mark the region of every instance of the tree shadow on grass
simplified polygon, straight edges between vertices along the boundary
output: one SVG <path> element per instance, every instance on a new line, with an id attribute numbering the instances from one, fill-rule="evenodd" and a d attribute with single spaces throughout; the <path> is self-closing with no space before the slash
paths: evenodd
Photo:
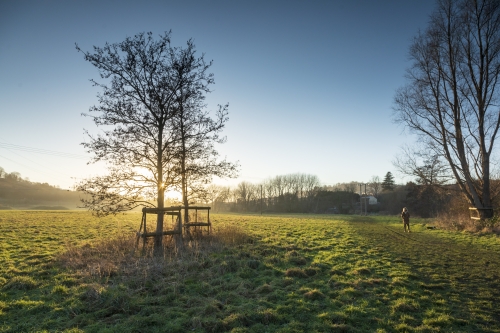
<path id="1" fill-rule="evenodd" d="M 347 332 L 388 331 L 460 331 L 465 329 L 494 332 L 499 330 L 494 304 L 499 295 L 493 287 L 496 283 L 497 261 L 488 252 L 475 247 L 453 246 L 453 241 L 448 239 L 439 246 L 439 236 L 418 232 L 407 235 L 390 232 L 391 225 L 379 222 L 379 218 L 345 220 L 301 218 L 248 217 L 244 223 L 231 223 L 227 229 L 214 230 L 211 236 L 204 235 L 185 243 L 185 253 L 175 252 L 175 247 L 166 240 L 165 256 L 160 259 L 147 255 L 131 254 L 135 241 L 133 237 L 90 242 L 77 246 L 68 246 L 50 276 L 52 282 L 44 284 L 43 291 L 46 301 L 58 304 L 58 308 L 39 309 L 36 326 L 18 326 L 30 330 L 78 328 L 88 331 L 130 331 L 153 332 L 160 330 L 172 332 L 253 332 L 272 331 L 277 332 L 342 331 Z M 38 304 L 11 303 L 20 319 L 34 313 L 29 308 Z M 37 281 L 36 288 L 18 291 L 32 298 L 40 286 Z M 3 293 L 14 293 L 13 286 Z"/>
<path id="2" fill-rule="evenodd" d="M 418 232 L 404 233 L 392 227 L 366 221 L 353 224 L 358 234 L 368 240 L 372 244 L 380 247 L 386 256 L 386 260 L 406 266 L 406 274 L 401 274 L 399 282 L 422 300 L 423 310 L 428 312 L 423 321 L 434 325 L 457 328 L 466 325 L 482 330 L 495 332 L 500 330 L 499 322 L 500 312 L 496 305 L 500 300 L 500 294 L 497 283 L 500 277 L 500 252 L 479 246 L 456 241 L 451 238 L 444 238 L 430 230 L 414 228 Z M 441 316 L 442 321 L 436 320 Z"/>

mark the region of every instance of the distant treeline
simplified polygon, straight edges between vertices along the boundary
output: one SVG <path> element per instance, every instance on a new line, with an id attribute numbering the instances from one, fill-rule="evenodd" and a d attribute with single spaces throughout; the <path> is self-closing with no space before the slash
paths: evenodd
<path id="1" fill-rule="evenodd" d="M 260 212 L 293 213 L 325 213 L 330 212 L 353 213 L 359 199 L 359 194 L 349 191 L 342 190 L 336 191 L 330 191 L 321 186 L 317 176 L 308 174 L 297 173 L 295 174 L 279 175 L 258 184 L 254 184 L 245 181 L 238 184 L 235 188 L 211 185 L 208 190 L 208 202 L 216 212 Z"/>
<path id="2" fill-rule="evenodd" d="M 65 190 L 52 186 L 47 183 L 35 183 L 21 177 L 20 173 L 16 172 L 8 173 L 3 170 L 0 166 L 0 209 L 76 209 L 79 204 L 81 195 L 74 191 Z"/>
<path id="3" fill-rule="evenodd" d="M 320 186 L 318 178 L 312 175 L 294 174 L 274 177 L 259 184 L 241 182 L 235 188 L 212 185 L 209 188 L 209 195 L 205 203 L 210 204 L 214 212 L 224 212 L 305 213 L 330 213 L 351 214 L 360 213 L 359 182 L 340 183 L 333 186 Z M 403 207 L 407 207 L 412 215 L 426 218 L 449 214 L 468 216 L 469 212 L 468 205 L 456 184 L 434 185 L 428 185 L 410 182 L 404 185 L 394 184 L 391 189 L 381 189 L 381 183 L 370 182 L 364 194 L 376 196 L 378 204 L 368 206 L 368 212 L 392 215 L 399 215 Z M 500 193 L 500 181 L 491 181 L 495 186 L 495 194 Z M 500 195 L 495 195 L 495 201 L 500 200 Z"/>

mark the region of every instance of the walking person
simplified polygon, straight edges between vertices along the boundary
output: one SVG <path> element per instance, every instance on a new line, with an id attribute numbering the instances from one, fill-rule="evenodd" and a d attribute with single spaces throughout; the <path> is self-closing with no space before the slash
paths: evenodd
<path id="1" fill-rule="evenodd" d="M 407 228 L 409 233 L 410 231 L 410 225 L 409 218 L 410 220 L 410 215 L 406 207 L 404 207 L 401 214 L 401 218 L 403 219 L 404 229 L 405 232 L 407 232 Z"/>

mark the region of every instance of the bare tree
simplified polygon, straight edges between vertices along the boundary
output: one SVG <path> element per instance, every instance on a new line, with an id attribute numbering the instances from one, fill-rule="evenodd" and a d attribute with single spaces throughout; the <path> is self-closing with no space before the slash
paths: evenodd
<path id="1" fill-rule="evenodd" d="M 256 185 L 253 184 L 249 182 L 243 181 L 238 184 L 236 190 L 235 188 L 235 193 L 237 198 L 242 204 L 244 208 L 244 210 L 248 210 L 249 203 L 254 199 L 257 198 L 256 192 L 257 188 Z"/>
<path id="2" fill-rule="evenodd" d="M 428 186 L 441 186 L 450 182 L 453 178 L 451 175 L 449 165 L 438 155 L 437 155 L 432 151 L 415 149 L 408 146 L 402 147 L 402 152 L 397 156 L 393 162 L 393 164 L 400 173 L 404 175 L 414 177 L 417 184 Z"/>
<path id="3" fill-rule="evenodd" d="M 206 201 L 208 201 L 211 205 L 214 212 L 218 212 L 218 203 L 221 203 L 227 200 L 229 196 L 230 188 L 213 184 L 209 184 L 206 188 L 204 192 L 206 194 L 205 197 Z"/>
<path id="4" fill-rule="evenodd" d="M 352 181 L 354 182 L 344 183 L 343 186 L 343 191 L 349 192 L 351 193 L 355 193 L 357 192 L 358 182 Z"/>
<path id="5" fill-rule="evenodd" d="M 368 184 L 371 190 L 375 197 L 377 197 L 382 188 L 381 186 L 381 182 L 379 176 L 375 176 L 377 175 L 373 176 Z"/>
<path id="6" fill-rule="evenodd" d="M 90 108 L 91 116 L 97 126 L 103 126 L 103 135 L 89 136 L 89 141 L 83 144 L 88 151 L 94 154 L 92 162 L 105 161 L 111 170 L 108 175 L 85 180 L 78 185 L 77 189 L 86 193 L 90 199 L 83 200 L 84 206 L 100 215 L 104 215 L 129 210 L 138 206 L 153 206 L 164 208 L 164 192 L 178 181 L 179 174 L 174 161 L 177 156 L 175 148 L 178 143 L 176 124 L 172 121 L 178 112 L 183 91 L 194 90 L 204 91 L 205 87 L 211 83 L 212 77 L 206 73 L 208 66 L 201 57 L 195 58 L 191 42 L 184 48 L 171 47 L 170 42 L 170 32 L 160 35 L 158 40 L 153 39 L 152 33 L 143 33 L 127 38 L 123 42 L 112 44 L 106 43 L 104 47 L 94 47 L 94 53 L 82 51 L 77 44 L 76 49 L 84 54 L 84 58 L 97 68 L 104 83 L 91 80 L 94 85 L 100 87 L 103 92 L 98 95 L 98 105 Z M 162 249 L 163 214 L 158 214 L 154 246 L 156 255 Z"/>
<path id="7" fill-rule="evenodd" d="M 304 189 L 305 193 L 308 198 L 312 198 L 315 193 L 317 190 L 320 184 L 320 182 L 319 178 L 315 175 L 308 174 L 305 176 L 304 183 Z"/>
<path id="8" fill-rule="evenodd" d="M 455 186 L 446 186 L 452 179 L 448 164 L 441 158 L 432 151 L 420 149 L 413 147 L 405 146 L 392 163 L 401 174 L 412 177 L 412 181 L 408 182 L 405 187 L 407 191 L 406 200 L 406 204 L 414 213 L 423 217 L 435 217 L 437 214 L 445 205 L 447 198 L 451 191 L 457 190 Z"/>
<path id="9" fill-rule="evenodd" d="M 270 179 L 271 180 L 267 180 L 262 184 L 263 186 L 264 192 L 267 204 L 268 205 L 272 205 L 273 203 L 272 201 L 277 195 L 276 189 L 272 180 Z"/>
<path id="10" fill-rule="evenodd" d="M 213 83 L 213 75 L 194 75 L 187 73 L 191 83 L 180 89 L 180 94 L 176 104 L 178 108 L 176 113 L 172 120 L 176 138 L 175 156 L 176 170 L 179 175 L 179 185 L 185 210 L 185 221 L 189 218 L 188 209 L 191 197 L 203 197 L 206 184 L 210 183 L 213 176 L 224 177 L 236 177 L 238 165 L 224 160 L 218 160 L 219 155 L 214 144 L 223 144 L 227 138 L 219 136 L 228 120 L 228 105 L 219 106 L 213 118 L 205 108 L 205 93 L 210 92 L 208 85 Z M 188 40 L 188 46 L 183 52 L 182 58 L 194 58 L 194 45 Z M 176 68 L 178 77 L 186 75 L 183 68 Z M 203 63 L 204 71 L 210 66 Z"/>
<path id="11" fill-rule="evenodd" d="M 421 141 L 438 156 L 446 160 L 457 183 L 470 205 L 478 209 L 481 218 L 493 217 L 490 187 L 490 162 L 500 123 L 499 103 L 500 51 L 500 2 L 496 0 L 440 0 L 426 31 L 416 37 L 410 49 L 410 56 L 413 64 L 407 75 L 408 84 L 398 91 L 395 98 L 395 119 L 420 136 Z"/>

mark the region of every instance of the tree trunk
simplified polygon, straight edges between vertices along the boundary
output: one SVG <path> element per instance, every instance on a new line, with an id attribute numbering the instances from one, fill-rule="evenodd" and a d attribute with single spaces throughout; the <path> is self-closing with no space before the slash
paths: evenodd
<path id="1" fill-rule="evenodd" d="M 163 228 L 164 216 L 163 212 L 158 212 L 157 217 L 157 222 L 156 235 L 154 239 L 154 255 L 157 256 L 162 256 L 163 245 L 162 244 L 163 237 L 162 232 L 163 234 Z M 158 187 L 158 191 L 157 206 L 158 209 L 164 208 L 164 192 L 161 182 Z"/>
<path id="2" fill-rule="evenodd" d="M 163 173 L 163 167 L 162 163 L 163 151 L 163 139 L 162 141 L 163 128 L 161 125 L 159 128 L 158 141 L 157 164 L 157 208 L 160 209 L 164 208 L 164 196 Z M 163 212 L 158 212 L 157 217 L 157 222 L 156 235 L 154 239 L 154 256 L 158 257 L 163 255 L 163 247 L 162 243 L 163 237 L 163 226 L 164 216 Z"/>
<path id="3" fill-rule="evenodd" d="M 187 223 L 189 222 L 189 212 L 188 207 L 189 209 L 189 203 L 187 191 L 187 182 L 184 169 L 183 167 L 182 184 L 182 190 L 183 204 L 185 209 L 184 212 L 184 222 Z"/>

